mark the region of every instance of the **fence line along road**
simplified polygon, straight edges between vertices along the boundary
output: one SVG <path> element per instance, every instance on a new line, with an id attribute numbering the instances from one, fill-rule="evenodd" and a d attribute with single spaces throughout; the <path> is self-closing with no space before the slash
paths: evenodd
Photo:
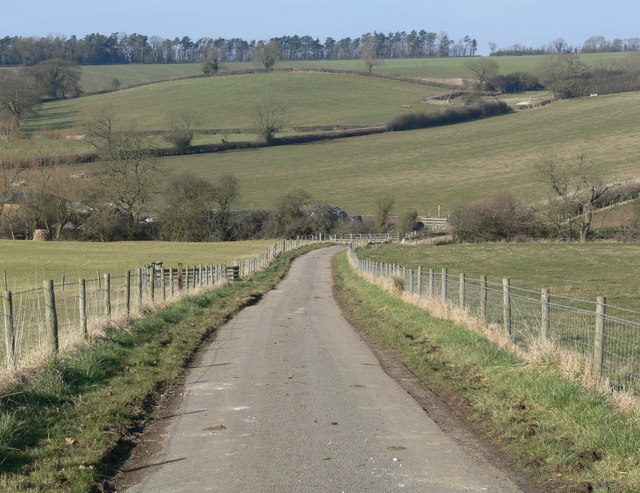
<path id="1" fill-rule="evenodd" d="M 246 278 L 265 268 L 280 254 L 320 240 L 316 237 L 311 239 L 283 240 L 277 242 L 261 255 L 235 262 L 231 266 L 224 263 L 215 265 L 205 264 L 167 268 L 160 262 L 155 262 L 120 275 L 99 272 L 91 279 L 81 279 L 75 282 L 68 282 L 63 274 L 61 281 L 46 280 L 40 286 L 16 291 L 0 291 L 0 330 L 3 334 L 0 344 L 0 372 L 10 372 L 26 365 L 31 365 L 74 346 L 78 342 L 88 340 L 111 320 L 119 318 L 128 318 L 143 311 L 148 307 L 175 300 L 202 288 L 211 288 L 224 282 Z"/>
<path id="2" fill-rule="evenodd" d="M 499 324 L 513 343 L 526 350 L 535 340 L 542 339 L 550 342 L 559 348 L 576 352 L 590 359 L 594 374 L 607 381 L 612 388 L 629 390 L 640 394 L 640 312 L 606 304 L 605 297 L 598 297 L 596 301 L 557 295 L 553 295 L 548 289 L 532 290 L 513 286 L 508 278 L 498 282 L 490 281 L 486 275 L 475 279 L 463 273 L 452 274 L 446 268 L 439 271 L 419 267 L 415 269 L 359 258 L 353 249 L 349 249 L 349 257 L 353 265 L 360 271 L 383 279 L 399 281 L 406 291 L 424 298 L 438 300 L 471 313 L 487 324 Z"/>
<path id="3" fill-rule="evenodd" d="M 4 371 L 11 372 L 25 365 L 31 365 L 43 360 L 50 355 L 64 351 L 81 341 L 91 339 L 92 334 L 97 333 L 112 320 L 119 318 L 128 318 L 142 311 L 147 307 L 172 301 L 202 288 L 212 288 L 226 281 L 244 279 L 265 268 L 280 254 L 314 242 L 329 242 L 339 244 L 361 245 L 369 243 L 381 243 L 397 240 L 397 236 L 385 235 L 349 235 L 341 237 L 325 235 L 277 241 L 270 249 L 255 257 L 235 262 L 230 266 L 224 263 L 215 265 L 205 264 L 167 268 L 159 261 L 119 275 L 97 271 L 93 278 L 69 282 L 63 274 L 60 281 L 46 280 L 40 286 L 12 291 L 7 290 L 7 273 L 3 273 L 5 291 L 0 291 L 0 329 L 3 335 L 0 344 L 0 374 Z"/>

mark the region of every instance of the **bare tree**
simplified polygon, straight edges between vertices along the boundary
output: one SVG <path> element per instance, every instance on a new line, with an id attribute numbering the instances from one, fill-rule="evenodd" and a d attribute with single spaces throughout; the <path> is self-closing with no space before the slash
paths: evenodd
<path id="1" fill-rule="evenodd" d="M 212 75 L 218 73 L 222 68 L 222 61 L 225 55 L 222 49 L 212 48 L 207 51 L 207 55 L 201 64 L 201 70 L 204 74 L 208 75 Z"/>
<path id="2" fill-rule="evenodd" d="M 30 69 L 40 88 L 43 94 L 55 98 L 76 97 L 82 93 L 80 85 L 81 73 L 80 67 L 74 62 L 61 59 L 50 59 L 42 62 Z"/>
<path id="3" fill-rule="evenodd" d="M 232 232 L 232 228 L 231 207 L 236 203 L 240 196 L 239 185 L 237 178 L 231 174 L 221 174 L 213 185 L 212 196 L 213 201 L 217 206 L 218 215 L 219 219 L 218 223 L 220 231 L 220 236 L 223 241 L 230 239 Z"/>
<path id="4" fill-rule="evenodd" d="M 36 80 L 27 70 L 13 71 L 15 70 L 0 70 L 0 112 L 5 113 L 10 118 L 10 130 L 19 130 L 23 118 L 34 113 L 37 106 L 40 102 L 39 93 Z"/>
<path id="5" fill-rule="evenodd" d="M 214 204 L 214 185 L 206 179 L 197 176 L 191 173 L 184 173 L 170 178 L 167 187 L 165 207 L 160 216 L 160 230 L 162 238 L 172 241 L 203 241 L 211 234 L 211 227 L 209 219 L 209 214 Z"/>
<path id="6" fill-rule="evenodd" d="M 11 218 L 14 207 L 13 203 L 15 186 L 20 182 L 21 174 L 25 171 L 22 167 L 18 165 L 16 158 L 16 151 L 13 149 L 11 136 L 0 136 L 0 229 L 6 228 L 11 237 L 15 239 Z"/>
<path id="7" fill-rule="evenodd" d="M 186 153 L 190 146 L 194 136 L 196 127 L 201 120 L 200 115 L 194 111 L 186 109 L 180 109 L 167 115 L 166 119 L 169 130 L 165 135 L 165 139 L 171 143 L 180 154 Z"/>
<path id="8" fill-rule="evenodd" d="M 101 184 L 100 191 L 104 199 L 114 205 L 126 218 L 127 239 L 137 239 L 141 229 L 141 216 L 151 197 L 159 191 L 157 185 L 160 174 L 160 169 L 157 162 L 150 153 L 151 142 L 134 132 L 116 131 L 116 118 L 112 112 L 103 108 L 98 111 L 85 127 L 85 141 L 96 148 L 103 162 L 99 178 Z"/>
<path id="9" fill-rule="evenodd" d="M 280 60 L 282 56 L 282 50 L 279 42 L 275 40 L 271 40 L 266 43 L 262 41 L 259 41 L 255 49 L 255 60 L 266 69 L 271 70 Z"/>
<path id="10" fill-rule="evenodd" d="M 545 56 L 540 63 L 537 69 L 540 80 L 546 88 L 550 90 L 555 97 L 563 98 L 574 97 L 578 95 L 578 79 L 583 76 L 587 69 L 586 65 L 575 55 L 559 54 Z"/>
<path id="11" fill-rule="evenodd" d="M 481 90 L 489 89 L 488 88 L 489 83 L 493 81 L 498 74 L 499 66 L 497 62 L 489 58 L 485 57 L 481 58 L 469 60 L 465 63 L 465 68 L 477 76 L 478 85 Z"/>
<path id="12" fill-rule="evenodd" d="M 615 182 L 605 183 L 597 171 L 593 163 L 588 160 L 585 153 L 579 153 L 575 159 L 566 161 L 554 156 L 543 157 L 538 166 L 538 172 L 542 180 L 550 189 L 554 197 L 556 205 L 560 205 L 563 215 L 559 216 L 559 221 L 566 221 L 571 228 L 573 221 L 579 220 L 579 236 L 580 242 L 586 242 L 591 228 L 594 207 L 598 200 L 609 190 L 620 184 Z M 554 212 L 558 213 L 558 206 L 556 208 Z"/>
<path id="13" fill-rule="evenodd" d="M 361 58 L 366 67 L 368 72 L 372 72 L 374 66 L 382 65 L 382 60 L 379 59 L 377 55 L 378 47 L 378 41 L 376 37 L 370 35 L 370 36 L 363 37 L 363 40 Z"/>
<path id="14" fill-rule="evenodd" d="M 276 133 L 282 130 L 285 125 L 286 120 L 285 115 L 285 106 L 281 101 L 271 97 L 264 97 L 256 102 L 254 117 L 259 136 L 264 143 L 268 144 L 272 143 Z"/>

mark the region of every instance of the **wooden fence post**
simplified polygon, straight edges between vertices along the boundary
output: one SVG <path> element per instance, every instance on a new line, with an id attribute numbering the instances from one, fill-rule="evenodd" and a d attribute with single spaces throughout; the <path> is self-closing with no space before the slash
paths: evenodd
<path id="1" fill-rule="evenodd" d="M 448 269 L 446 268 L 442 268 L 441 275 L 441 299 L 443 303 L 447 303 L 448 292 L 447 294 L 448 286 Z"/>
<path id="2" fill-rule="evenodd" d="M 169 289 L 170 294 L 170 298 L 173 299 L 174 295 L 174 270 L 172 266 L 169 270 L 169 277 L 170 291 Z"/>
<path id="3" fill-rule="evenodd" d="M 430 298 L 434 297 L 435 283 L 435 276 L 434 269 L 429 269 L 428 286 L 428 297 Z"/>
<path id="4" fill-rule="evenodd" d="M 3 270 L 3 279 L 4 291 L 9 291 L 8 286 L 8 279 L 6 270 Z"/>
<path id="5" fill-rule="evenodd" d="M 422 267 L 418 265 L 417 272 L 417 286 L 416 288 L 418 296 L 421 297 L 422 295 Z"/>
<path id="6" fill-rule="evenodd" d="M 504 277 L 503 282 L 503 326 L 505 330 L 509 335 L 510 340 L 513 341 L 512 324 L 512 310 L 510 286 L 510 279 Z"/>
<path id="7" fill-rule="evenodd" d="M 480 316 L 483 321 L 487 323 L 488 317 L 487 305 L 488 303 L 488 278 L 486 275 L 482 275 L 480 279 Z"/>
<path id="8" fill-rule="evenodd" d="M 178 289 L 181 291 L 183 288 L 184 284 L 183 269 L 183 265 L 182 263 L 178 263 Z"/>
<path id="9" fill-rule="evenodd" d="M 148 288 L 151 303 L 155 303 L 155 268 L 152 263 L 152 266 L 147 268 Z"/>
<path id="10" fill-rule="evenodd" d="M 550 291 L 547 289 L 543 289 L 541 292 L 541 335 L 544 340 L 548 340 L 550 332 Z"/>
<path id="11" fill-rule="evenodd" d="M 7 368 L 13 368 L 15 365 L 15 332 L 13 312 L 13 303 L 11 291 L 4 291 L 1 293 L 2 297 L 4 318 L 5 346 L 5 351 Z"/>
<path id="12" fill-rule="evenodd" d="M 601 376 L 604 374 L 606 342 L 606 297 L 597 297 L 596 314 L 596 324 L 594 350 L 594 374 Z"/>
<path id="13" fill-rule="evenodd" d="M 466 299 L 466 274 L 464 273 L 460 273 L 459 278 L 459 308 L 463 310 L 465 309 Z"/>
<path id="14" fill-rule="evenodd" d="M 105 273 L 104 276 L 104 300 L 105 316 L 110 319 L 111 316 L 111 282 L 110 273 Z"/>
<path id="15" fill-rule="evenodd" d="M 82 278 L 79 282 L 79 304 L 78 304 L 82 333 L 86 340 L 88 337 L 88 332 L 87 309 L 86 286 L 86 280 Z"/>
<path id="16" fill-rule="evenodd" d="M 54 286 L 54 280 L 43 281 L 45 304 L 45 318 L 49 342 L 50 351 L 54 355 L 58 353 L 59 349 L 58 324 L 57 312 L 56 308 Z"/>
<path id="17" fill-rule="evenodd" d="M 143 300 L 143 271 L 142 267 L 137 269 L 138 287 L 138 298 L 139 302 L 138 306 L 142 308 Z"/>
<path id="18" fill-rule="evenodd" d="M 126 314 L 129 318 L 131 311 L 131 270 L 127 270 L 125 278 L 125 292 Z"/>
<path id="19" fill-rule="evenodd" d="M 162 299 L 164 303 L 167 300 L 166 289 L 165 272 L 164 267 L 161 267 L 160 271 L 160 287 L 162 295 Z"/>

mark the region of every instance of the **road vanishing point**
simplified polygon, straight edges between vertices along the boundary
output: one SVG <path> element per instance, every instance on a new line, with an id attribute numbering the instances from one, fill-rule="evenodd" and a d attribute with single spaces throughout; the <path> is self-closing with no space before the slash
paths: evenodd
<path id="1" fill-rule="evenodd" d="M 331 257 L 341 248 L 333 247 L 314 251 L 297 259 L 281 284 L 255 305 L 245 309 L 223 327 L 188 371 L 183 397 L 177 409 L 169 409 L 157 419 L 164 422 L 156 453 L 141 458 L 134 467 L 125 463 L 119 489 L 134 493 L 187 492 L 429 492 L 510 492 L 523 491 L 506 474 L 444 433 L 402 386 L 385 373 L 371 349 L 344 317 L 332 294 Z"/>

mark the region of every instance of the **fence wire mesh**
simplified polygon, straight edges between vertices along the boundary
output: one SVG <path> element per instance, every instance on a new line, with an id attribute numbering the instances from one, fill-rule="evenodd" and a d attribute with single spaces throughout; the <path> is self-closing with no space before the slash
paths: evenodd
<path id="1" fill-rule="evenodd" d="M 640 312 L 624 308 L 608 305 L 602 300 L 597 301 L 554 295 L 544 290 L 539 291 L 510 285 L 508 279 L 501 282 L 490 281 L 486 277 L 472 278 L 462 274 L 454 274 L 445 269 L 437 271 L 423 268 L 411 269 L 359 258 L 354 249 L 349 249 L 349 257 L 352 263 L 359 271 L 402 284 L 407 291 L 425 298 L 443 301 L 455 307 L 462 308 L 486 323 L 500 326 L 514 344 L 526 350 L 536 341 L 541 339 L 550 342 L 560 349 L 571 351 L 590 359 L 595 374 L 605 379 L 614 388 L 640 392 Z"/>
<path id="2" fill-rule="evenodd" d="M 197 290 L 215 286 L 227 280 L 238 280 L 249 277 L 264 269 L 282 253 L 319 241 L 331 241 L 357 244 L 375 241 L 389 241 L 389 237 L 368 238 L 359 235 L 345 239 L 323 237 L 279 241 L 261 255 L 234 262 L 232 267 L 225 263 L 213 265 L 203 264 L 193 266 L 165 268 L 161 263 L 153 263 L 123 275 L 112 275 L 98 272 L 92 279 L 73 281 L 63 278 L 59 282 L 47 281 L 40 287 L 15 291 L 0 291 L 0 331 L 3 335 L 0 341 L 0 372 L 9 371 L 37 362 L 58 351 L 64 351 L 100 332 L 113 319 L 127 318 L 147 307 L 178 299 Z"/>

